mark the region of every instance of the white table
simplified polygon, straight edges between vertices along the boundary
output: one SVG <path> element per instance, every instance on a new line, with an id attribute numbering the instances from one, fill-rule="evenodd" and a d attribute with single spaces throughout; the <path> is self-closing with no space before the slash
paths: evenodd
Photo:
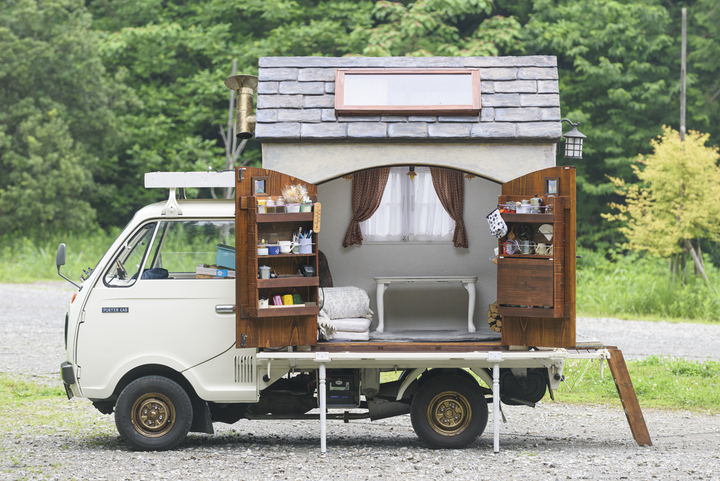
<path id="1" fill-rule="evenodd" d="M 392 276 L 390 277 L 373 277 L 377 284 L 376 297 L 379 322 L 377 328 L 377 332 L 384 332 L 384 293 L 391 283 L 414 283 L 418 282 L 447 283 L 459 282 L 467 291 L 469 295 L 468 304 L 468 331 L 472 333 L 476 331 L 473 321 L 476 295 L 475 288 L 478 276 Z"/>

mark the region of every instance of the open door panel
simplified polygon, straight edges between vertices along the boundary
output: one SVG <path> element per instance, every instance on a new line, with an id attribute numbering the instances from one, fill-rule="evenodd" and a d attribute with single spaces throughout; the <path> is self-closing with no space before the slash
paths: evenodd
<path id="1" fill-rule="evenodd" d="M 542 207 L 531 213 L 502 213 L 503 218 L 510 228 L 508 235 L 500 240 L 500 255 L 498 261 L 497 281 L 499 313 L 503 316 L 502 341 L 503 345 L 573 348 L 576 343 L 575 321 L 576 255 L 576 180 L 574 167 L 555 167 L 531 173 L 503 184 L 498 204 L 505 205 L 539 197 Z M 504 248 L 508 240 L 516 239 L 521 248 L 518 253 Z"/>
<path id="2" fill-rule="evenodd" d="M 269 206 L 270 200 L 275 201 L 282 197 L 282 190 L 287 186 L 304 185 L 311 202 L 317 202 L 316 185 L 274 171 L 258 168 L 236 168 L 236 301 L 238 306 L 236 317 L 236 347 L 283 347 L 315 344 L 317 336 L 318 294 L 318 232 L 313 232 L 309 245 L 288 253 L 270 254 L 260 253 L 257 246 L 263 242 L 268 245 L 276 241 L 291 241 L 296 232 L 310 232 L 313 228 L 316 206 Z M 313 267 L 315 275 L 306 277 L 298 273 L 301 265 Z M 259 278 L 259 267 L 269 267 L 270 278 Z M 284 300 L 279 304 L 275 303 L 274 299 Z"/>

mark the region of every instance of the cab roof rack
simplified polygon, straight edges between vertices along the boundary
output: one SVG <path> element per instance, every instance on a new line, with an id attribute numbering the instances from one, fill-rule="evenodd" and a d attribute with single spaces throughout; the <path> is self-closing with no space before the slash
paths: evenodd
<path id="1" fill-rule="evenodd" d="M 225 171 L 193 172 L 158 172 L 146 173 L 144 181 L 146 188 L 209 188 L 234 187 L 235 183 L 234 170 L 223 170 Z"/>
<path id="2" fill-rule="evenodd" d="M 167 203 L 160 214 L 170 217 L 175 217 L 182 215 L 182 211 L 177 201 L 176 194 L 176 189 L 193 188 L 230 188 L 235 186 L 235 175 L 234 170 L 216 171 L 207 170 L 209 172 L 158 172 L 146 173 L 144 181 L 146 188 L 166 188 L 170 189 Z"/>

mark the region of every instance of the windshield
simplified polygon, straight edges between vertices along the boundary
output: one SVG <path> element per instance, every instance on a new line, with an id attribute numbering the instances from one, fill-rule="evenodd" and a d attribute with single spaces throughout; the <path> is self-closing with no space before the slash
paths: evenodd
<path id="1" fill-rule="evenodd" d="M 153 222 L 142 226 L 129 240 L 124 243 L 116 257 L 109 267 L 104 276 L 104 281 L 107 286 L 121 286 L 126 287 L 132 285 L 136 282 L 139 273 L 149 247 L 157 224 Z"/>

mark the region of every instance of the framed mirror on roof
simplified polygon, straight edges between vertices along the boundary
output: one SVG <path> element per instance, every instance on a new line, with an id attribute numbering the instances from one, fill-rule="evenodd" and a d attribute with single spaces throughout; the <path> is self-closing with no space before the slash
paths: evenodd
<path id="1" fill-rule="evenodd" d="M 343 115 L 366 115 L 373 114 L 406 115 L 412 114 L 425 115 L 477 115 L 481 109 L 480 86 L 480 74 L 478 69 L 337 69 L 336 74 L 336 84 L 335 107 L 336 113 Z"/>

